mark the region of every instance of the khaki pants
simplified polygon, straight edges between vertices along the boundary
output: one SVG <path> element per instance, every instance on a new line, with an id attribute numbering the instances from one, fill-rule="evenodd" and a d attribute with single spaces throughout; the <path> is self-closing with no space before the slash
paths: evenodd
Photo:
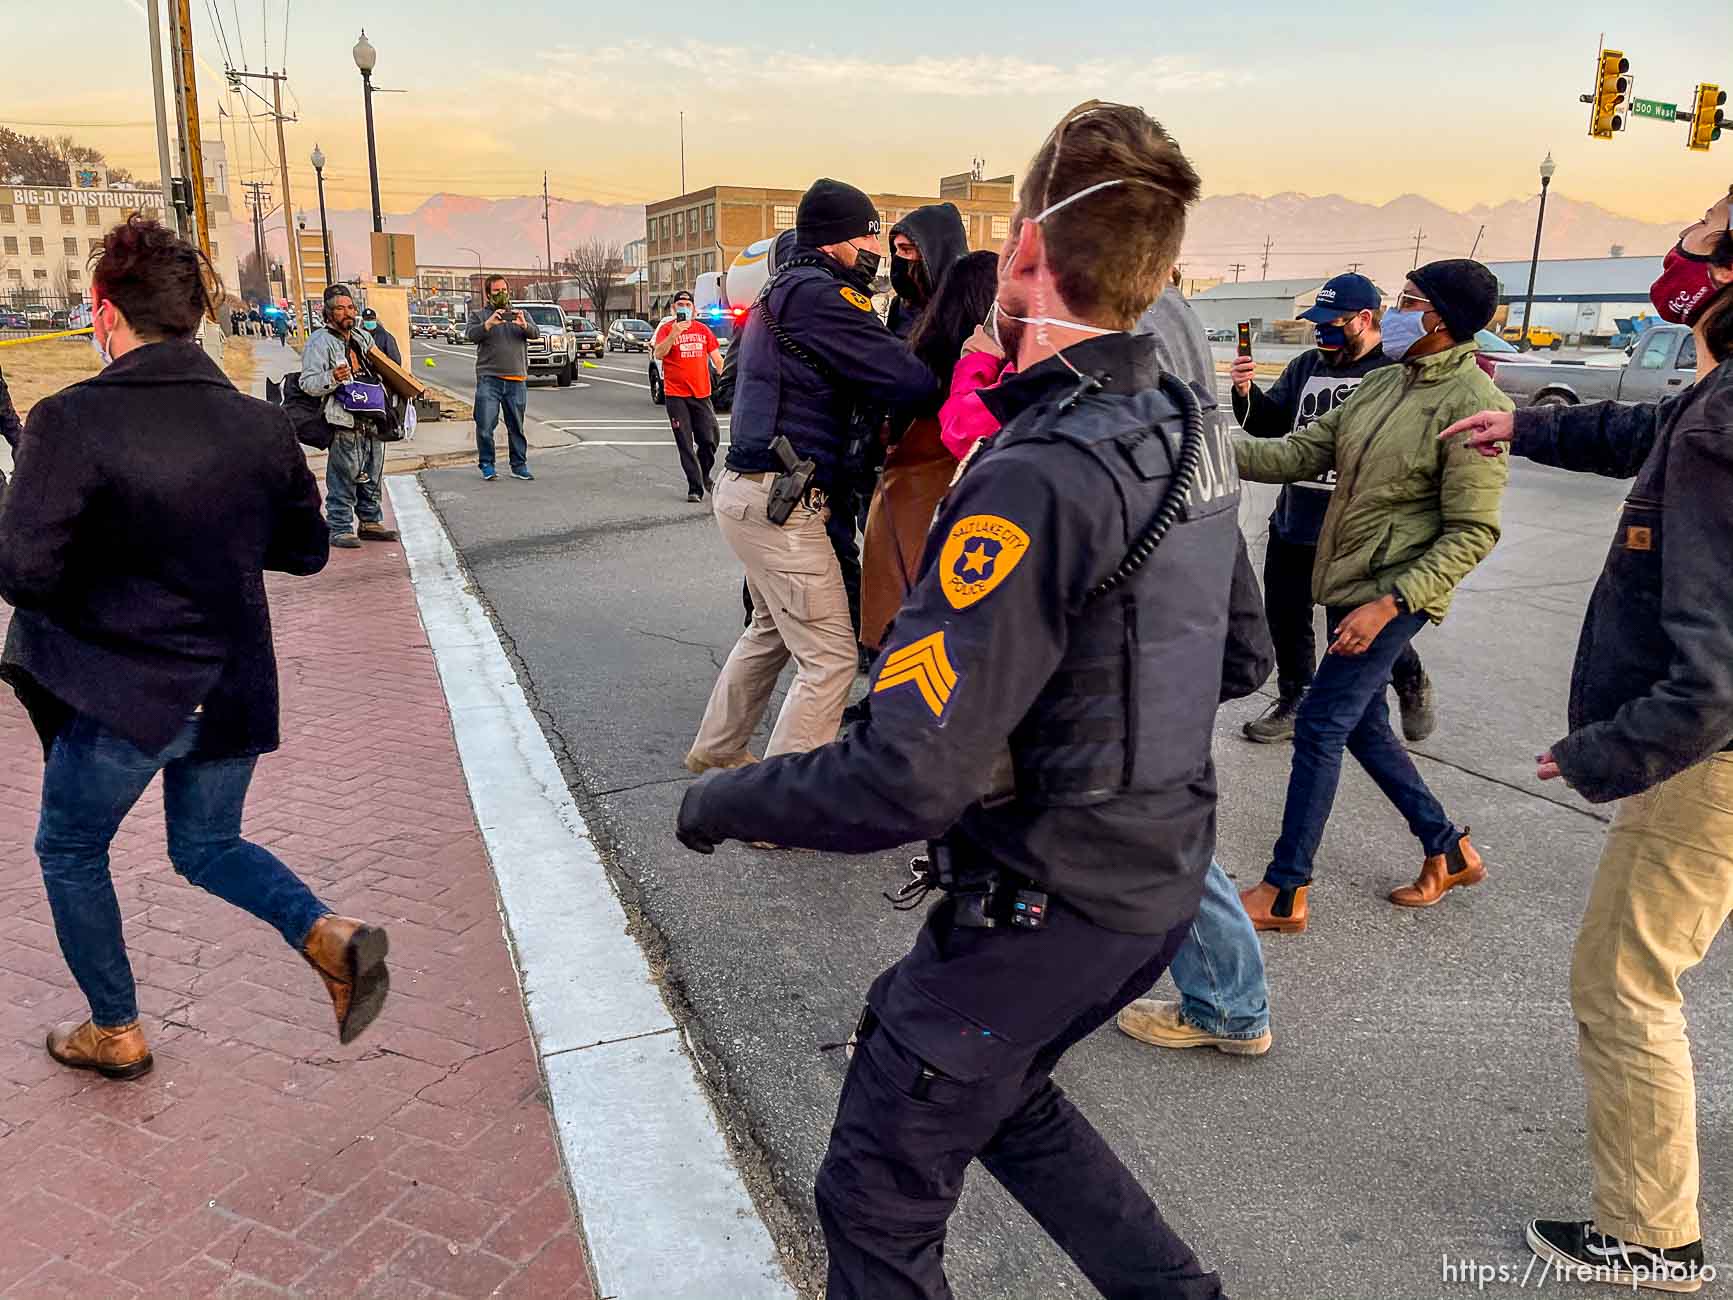
<path id="1" fill-rule="evenodd" d="M 1699 963 L 1733 907 L 1733 756 L 1722 753 L 1620 804 L 1597 871 L 1572 963 L 1572 997 L 1588 1103 L 1588 1134 L 1594 1183 L 1593 1214 L 1598 1230 L 1655 1248 L 1679 1247 L 1700 1239 L 1697 1203 L 1699 1179 L 1693 1074 L 1678 979 Z"/>
<path id="2" fill-rule="evenodd" d="M 747 743 L 768 705 L 779 674 L 792 654 L 797 669 L 764 755 L 807 751 L 834 740 L 857 666 L 857 649 L 840 567 L 825 529 L 829 511 L 798 506 L 784 526 L 773 525 L 765 516 L 770 480 L 759 481 L 726 471 L 714 491 L 714 509 L 723 538 L 743 564 L 754 607 L 752 621 L 733 648 L 716 683 L 692 749 L 692 757 L 714 765 L 734 764 L 747 755 Z"/>

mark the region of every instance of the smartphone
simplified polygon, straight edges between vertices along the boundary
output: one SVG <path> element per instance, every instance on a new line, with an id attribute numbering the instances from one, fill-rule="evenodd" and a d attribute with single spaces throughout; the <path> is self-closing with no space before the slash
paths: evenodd
<path id="1" fill-rule="evenodd" d="M 692 308 L 682 305 L 675 308 L 675 315 L 678 320 L 683 321 L 690 321 L 693 317 L 693 313 Z"/>
<path id="2" fill-rule="evenodd" d="M 1252 354 L 1251 345 L 1251 331 L 1249 321 L 1242 321 L 1237 324 L 1238 336 L 1237 355 L 1241 357 L 1250 358 Z"/>

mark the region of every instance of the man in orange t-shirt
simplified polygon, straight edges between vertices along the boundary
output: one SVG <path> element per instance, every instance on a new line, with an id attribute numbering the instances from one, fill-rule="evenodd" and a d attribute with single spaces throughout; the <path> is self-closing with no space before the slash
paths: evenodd
<path id="1" fill-rule="evenodd" d="M 695 319 L 695 305 L 691 293 L 681 290 L 672 298 L 673 317 L 659 327 L 652 344 L 653 356 L 662 363 L 664 400 L 688 486 L 688 502 L 701 502 L 712 486 L 714 465 L 719 443 L 719 429 L 712 403 L 712 367 L 719 372 L 724 364 L 719 344 L 711 330 Z"/>

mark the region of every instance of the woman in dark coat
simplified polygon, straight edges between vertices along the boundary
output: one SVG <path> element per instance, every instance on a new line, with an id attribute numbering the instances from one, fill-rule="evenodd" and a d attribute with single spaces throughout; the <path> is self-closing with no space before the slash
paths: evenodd
<path id="1" fill-rule="evenodd" d="M 278 746 L 277 679 L 262 570 L 317 574 L 329 555 L 317 488 L 282 410 L 238 393 L 194 337 L 221 297 L 215 276 L 200 252 L 158 224 L 135 216 L 108 233 L 93 269 L 93 342 L 106 364 L 99 374 L 35 405 L 19 439 L 14 476 L 0 510 L 0 596 L 15 607 L 0 666 L 28 710 L 44 744 L 46 762 L 36 847 L 62 952 L 91 1009 L 90 1020 L 58 1026 L 48 1036 L 48 1053 L 62 1064 L 126 1079 L 151 1068 L 108 862 L 111 838 L 154 776 L 162 772 L 169 858 L 189 881 L 267 921 L 318 970 L 334 1003 L 341 1040 L 348 1043 L 376 1016 L 388 990 L 385 932 L 332 914 L 282 862 L 239 836 L 243 804 L 257 756 Z"/>
<path id="2" fill-rule="evenodd" d="M 987 314 L 996 293 L 997 254 L 979 251 L 963 258 L 945 272 L 932 300 L 908 339 L 909 347 L 941 381 L 928 408 L 902 414 L 907 426 L 890 448 L 868 512 L 863 545 L 861 643 L 876 654 L 890 624 L 914 585 L 934 513 L 955 475 L 958 463 L 941 441 L 938 408 L 950 390 L 951 378 L 963 345 Z"/>

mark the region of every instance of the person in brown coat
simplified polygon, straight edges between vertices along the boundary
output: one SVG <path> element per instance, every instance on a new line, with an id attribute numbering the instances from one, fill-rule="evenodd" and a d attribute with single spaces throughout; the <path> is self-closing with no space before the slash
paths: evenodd
<path id="1" fill-rule="evenodd" d="M 996 288 L 997 254 L 977 251 L 958 261 L 944 274 L 929 305 L 908 339 L 909 347 L 940 380 L 938 393 L 921 407 L 899 414 L 903 429 L 890 448 L 868 512 L 863 552 L 861 643 L 876 654 L 888 629 L 915 582 L 933 515 L 956 473 L 958 462 L 941 441 L 938 409 L 948 391 L 963 345 L 990 310 Z"/>

